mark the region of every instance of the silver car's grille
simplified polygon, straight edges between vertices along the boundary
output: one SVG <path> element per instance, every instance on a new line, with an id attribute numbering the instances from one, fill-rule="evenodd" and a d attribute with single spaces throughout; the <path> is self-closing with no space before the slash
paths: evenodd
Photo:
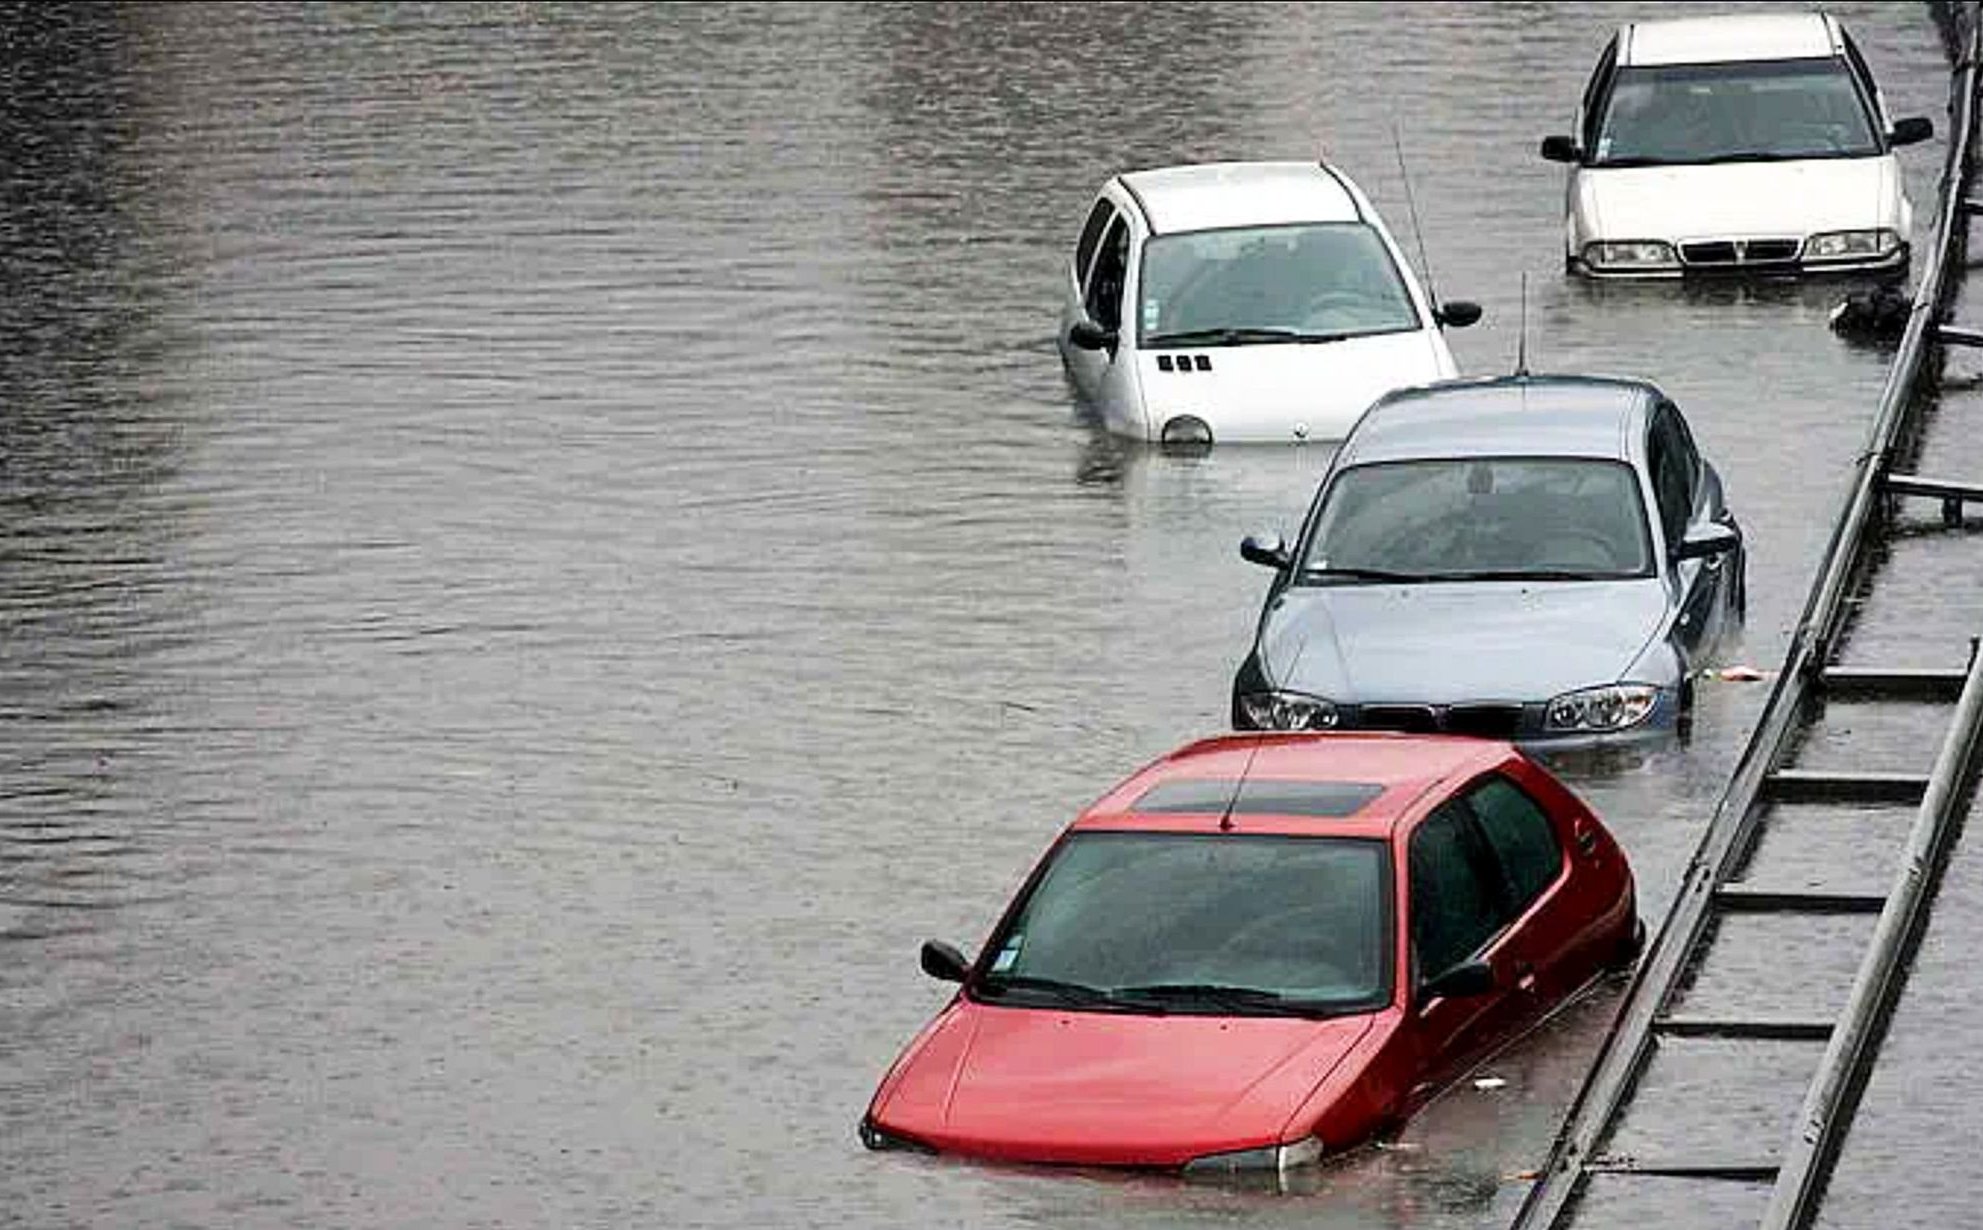
<path id="1" fill-rule="evenodd" d="M 1360 710 L 1361 726 L 1366 729 L 1400 731 L 1414 733 L 1434 733 L 1440 729 L 1439 713 L 1432 705 L 1391 704 L 1387 705 L 1363 705 Z"/>
<path id="2" fill-rule="evenodd" d="M 1524 707 L 1517 703 L 1467 703 L 1448 706 L 1425 704 L 1363 704 L 1343 723 L 1344 728 L 1422 733 L 1453 733 L 1489 738 L 1513 738 L 1520 730 Z"/>
<path id="3" fill-rule="evenodd" d="M 1448 732 L 1489 738 L 1512 738 L 1518 733 L 1523 712 L 1520 704 L 1470 704 L 1453 706 L 1447 711 L 1445 728 Z"/>
<path id="4" fill-rule="evenodd" d="M 1751 238 L 1743 239 L 1693 241 L 1680 243 L 1680 254 L 1685 265 L 1697 267 L 1741 267 L 1794 262 L 1802 244 L 1796 238 Z"/>

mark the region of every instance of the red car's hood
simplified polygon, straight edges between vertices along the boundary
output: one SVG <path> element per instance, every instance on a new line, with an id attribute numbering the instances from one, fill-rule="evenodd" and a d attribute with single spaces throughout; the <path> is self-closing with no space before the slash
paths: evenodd
<path id="1" fill-rule="evenodd" d="M 923 1033 L 885 1083 L 872 1112 L 878 1125 L 945 1150 L 1011 1160 L 1103 1165 L 1176 1166 L 1202 1154 L 1275 1143 L 1295 1111 L 1372 1025 L 1369 1014 L 1320 1020 L 1280 1017 L 1147 1016 L 991 1006 L 958 1000 Z"/>

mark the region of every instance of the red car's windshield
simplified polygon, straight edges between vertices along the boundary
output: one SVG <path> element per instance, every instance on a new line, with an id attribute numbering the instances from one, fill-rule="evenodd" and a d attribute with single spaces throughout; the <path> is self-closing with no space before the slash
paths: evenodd
<path id="1" fill-rule="evenodd" d="M 1111 832 L 1073 832 L 1057 846 L 1030 893 L 992 944 L 992 960 L 973 992 L 986 1001 L 1107 1010 L 1243 1015 L 1288 1012 L 1312 1015 L 1371 1010 L 1390 1000 L 1392 953 L 1389 848 L 1375 840 L 1274 835 Z"/>

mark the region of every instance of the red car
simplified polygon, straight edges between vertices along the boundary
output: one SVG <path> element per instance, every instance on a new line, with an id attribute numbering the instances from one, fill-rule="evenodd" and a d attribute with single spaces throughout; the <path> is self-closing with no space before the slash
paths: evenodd
<path id="1" fill-rule="evenodd" d="M 886 1073 L 859 1128 L 864 1144 L 1013 1161 L 1178 1169 L 1190 1175 L 1288 1171 L 1401 1123 L 1425 1100 L 1608 970 L 1631 962 L 1642 941 L 1633 879 L 1622 850 L 1592 812 L 1552 775 L 1505 742 L 1391 734 L 1242 734 L 1198 741 L 1140 770 L 1080 815 L 1047 852 L 973 964 L 947 943 L 924 944 L 923 969 L 962 988 Z"/>

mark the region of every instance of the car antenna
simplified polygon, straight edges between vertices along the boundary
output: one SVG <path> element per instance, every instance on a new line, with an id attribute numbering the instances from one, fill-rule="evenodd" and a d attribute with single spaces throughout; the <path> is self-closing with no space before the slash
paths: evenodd
<path id="1" fill-rule="evenodd" d="M 1391 135 L 1404 189 L 1408 211 L 1426 282 L 1426 287 L 1436 318 L 1439 310 L 1439 298 L 1415 203 L 1415 198 L 1397 125 L 1394 118 L 1391 123 Z"/>
<path id="2" fill-rule="evenodd" d="M 1513 374 L 1516 378 L 1527 379 L 1530 375 L 1526 353 L 1526 325 L 1527 303 L 1526 288 L 1527 282 L 1525 270 L 1520 273 L 1520 308 L 1518 338 L 1518 348 L 1515 369 Z"/>
<path id="3" fill-rule="evenodd" d="M 1259 751 L 1259 744 L 1257 740 L 1249 747 L 1246 761 L 1233 785 L 1220 817 L 1219 828 L 1221 832 L 1230 832 L 1234 830 L 1233 814 Z"/>

